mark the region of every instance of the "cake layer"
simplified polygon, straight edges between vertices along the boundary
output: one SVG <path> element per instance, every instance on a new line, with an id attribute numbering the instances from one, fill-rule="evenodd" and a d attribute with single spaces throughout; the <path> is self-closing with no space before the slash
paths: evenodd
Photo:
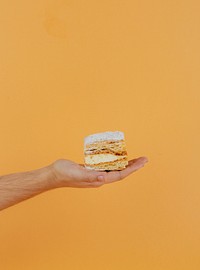
<path id="1" fill-rule="evenodd" d="M 124 159 L 127 157 L 125 156 L 121 156 L 110 154 L 97 154 L 93 155 L 86 155 L 85 158 L 85 164 L 89 165 L 103 163 L 108 162 L 112 162 L 118 160 Z"/>
<path id="2" fill-rule="evenodd" d="M 128 164 L 128 161 L 125 159 L 121 159 L 123 160 L 118 160 L 111 162 L 102 163 L 98 164 L 88 165 L 86 163 L 85 167 L 88 169 L 102 171 L 108 170 L 110 171 L 117 170 L 121 170 L 125 169 Z"/>
<path id="3" fill-rule="evenodd" d="M 127 155 L 125 143 L 123 140 L 119 140 L 121 141 L 106 141 L 98 142 L 90 144 L 87 144 L 85 147 L 85 155 L 93 154 L 106 153 L 121 155 Z"/>

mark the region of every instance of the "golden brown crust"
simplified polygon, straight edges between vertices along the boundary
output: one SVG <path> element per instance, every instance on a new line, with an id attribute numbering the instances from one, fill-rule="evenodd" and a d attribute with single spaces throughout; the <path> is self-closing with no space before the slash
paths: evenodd
<path id="1" fill-rule="evenodd" d="M 124 141 L 122 140 L 120 141 L 105 141 L 86 145 L 84 153 L 86 154 L 84 155 L 94 154 L 98 154 L 103 153 L 101 154 L 107 153 L 119 155 L 127 155 L 126 146 Z"/>
<path id="2" fill-rule="evenodd" d="M 90 155 L 101 154 L 111 154 L 119 156 L 123 156 L 127 155 L 127 152 L 126 151 L 122 151 L 116 152 L 112 150 L 104 149 L 106 150 L 98 150 L 90 151 L 89 153 L 89 151 L 84 154 L 88 156 Z"/>
<path id="3" fill-rule="evenodd" d="M 116 141 L 112 140 L 105 140 L 103 141 L 99 141 L 94 143 L 88 144 L 85 145 L 86 150 L 88 148 L 89 148 L 98 146 L 108 144 L 115 144 L 120 143 L 121 145 L 121 143 L 126 141 L 122 140 L 114 140 Z"/>
<path id="4" fill-rule="evenodd" d="M 85 145 L 85 150 L 100 149 L 104 148 L 106 147 L 111 148 L 115 147 L 113 148 L 120 147 L 118 148 L 125 147 L 125 143 L 122 139 L 121 141 L 103 141 L 96 143 L 89 144 Z"/>
<path id="5" fill-rule="evenodd" d="M 113 161 L 103 162 L 102 162 L 94 164 L 89 164 L 85 163 L 86 166 L 96 166 L 97 164 L 97 167 L 100 163 L 102 165 L 106 164 L 104 165 L 109 164 L 113 164 L 119 162 L 127 161 L 127 157 L 123 158 Z"/>
<path id="6" fill-rule="evenodd" d="M 125 168 L 128 164 L 126 147 L 125 142 L 124 140 L 120 140 L 116 141 L 112 140 L 107 140 L 109 141 L 101 141 L 90 144 L 85 145 L 84 153 L 86 157 L 87 156 L 103 154 L 109 154 L 114 155 L 116 156 L 116 160 L 108 162 L 101 162 L 94 164 L 85 164 L 86 168 L 105 171 L 106 170 L 121 170 Z M 122 156 L 124 157 L 120 159 L 121 155 Z"/>
<path id="7" fill-rule="evenodd" d="M 125 159 L 121 160 L 119 160 L 112 162 L 106 162 L 98 164 L 92 164 L 94 165 L 89 164 L 85 164 L 86 168 L 92 169 L 95 170 L 103 170 L 101 171 L 110 170 L 121 170 L 125 169 L 128 164 L 128 161 Z"/>

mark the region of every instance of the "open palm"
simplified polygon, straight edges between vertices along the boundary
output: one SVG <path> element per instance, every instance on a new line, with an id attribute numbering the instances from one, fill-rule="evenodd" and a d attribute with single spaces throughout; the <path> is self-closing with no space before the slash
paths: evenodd
<path id="1" fill-rule="evenodd" d="M 147 161 L 148 161 L 146 157 L 141 157 L 139 158 L 130 160 L 127 167 L 121 171 L 115 171 L 105 172 L 86 169 L 83 164 L 78 164 L 72 161 L 63 159 L 58 160 L 54 162 L 53 167 L 53 171 L 56 183 L 58 187 L 78 187 L 83 188 L 94 187 L 99 187 L 103 185 L 121 180 L 144 166 Z"/>

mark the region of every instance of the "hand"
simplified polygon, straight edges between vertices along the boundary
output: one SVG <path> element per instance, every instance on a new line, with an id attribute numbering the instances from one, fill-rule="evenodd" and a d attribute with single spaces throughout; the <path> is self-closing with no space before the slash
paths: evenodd
<path id="1" fill-rule="evenodd" d="M 51 167 L 53 174 L 54 182 L 57 187 L 66 187 L 93 188 L 102 186 L 102 185 L 118 181 L 123 179 L 132 173 L 143 167 L 148 160 L 146 157 L 141 157 L 136 159 L 130 160 L 128 166 L 124 170 L 120 171 L 116 171 L 104 172 L 86 169 L 83 164 L 78 164 L 69 160 L 61 159 L 54 162 Z"/>

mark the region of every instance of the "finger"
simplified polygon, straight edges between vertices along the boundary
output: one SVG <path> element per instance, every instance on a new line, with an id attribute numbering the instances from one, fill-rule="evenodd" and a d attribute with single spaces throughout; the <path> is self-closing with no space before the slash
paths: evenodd
<path id="1" fill-rule="evenodd" d="M 103 183 L 105 182 L 105 178 L 106 172 L 97 171 L 93 170 L 86 170 L 84 180 L 89 183 L 95 183 L 93 182 Z"/>
<path id="2" fill-rule="evenodd" d="M 79 173 L 79 177 L 82 181 L 87 182 L 93 182 L 98 180 L 98 176 L 102 175 L 101 174 L 101 172 L 99 171 L 88 169 L 86 168 L 84 164 L 77 164 L 77 170 Z"/>
<path id="3" fill-rule="evenodd" d="M 120 171 L 118 171 L 108 172 L 106 176 L 105 183 L 110 183 L 118 181 L 123 179 L 129 175 L 143 167 L 144 165 L 148 160 L 146 157 L 141 157 L 136 159 L 130 160 L 128 165 L 124 170 Z"/>
<path id="4" fill-rule="evenodd" d="M 141 157 L 135 160 L 131 160 L 128 165 L 127 168 L 121 171 L 120 170 L 121 177 L 122 179 L 126 177 L 132 173 L 138 170 L 144 166 L 147 161 L 148 163 L 148 159 L 145 157 Z"/>

